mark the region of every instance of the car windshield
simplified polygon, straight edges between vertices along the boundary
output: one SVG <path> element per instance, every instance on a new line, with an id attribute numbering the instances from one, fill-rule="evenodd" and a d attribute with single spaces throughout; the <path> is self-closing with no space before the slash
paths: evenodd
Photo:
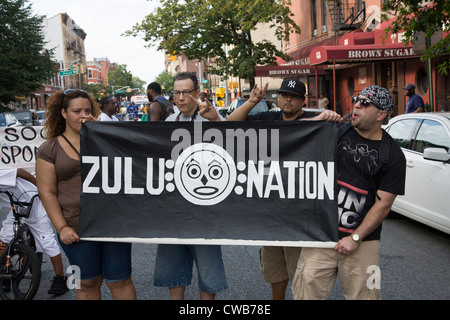
<path id="1" fill-rule="evenodd" d="M 16 119 L 20 121 L 22 125 L 26 125 L 30 123 L 32 123 L 31 113 L 28 111 L 24 111 L 20 112 L 15 112 L 14 114 L 16 118 Z"/>
<path id="2" fill-rule="evenodd" d="M 37 114 L 38 118 L 41 120 L 44 118 L 45 112 L 43 111 L 38 111 Z"/>
<path id="3" fill-rule="evenodd" d="M 269 110 L 268 106 L 266 101 L 262 100 L 250 111 L 249 115 L 252 115 L 267 111 Z M 248 100 L 246 99 L 241 99 L 243 100 L 238 100 L 237 103 L 236 109 L 240 107 L 242 105 Z"/>

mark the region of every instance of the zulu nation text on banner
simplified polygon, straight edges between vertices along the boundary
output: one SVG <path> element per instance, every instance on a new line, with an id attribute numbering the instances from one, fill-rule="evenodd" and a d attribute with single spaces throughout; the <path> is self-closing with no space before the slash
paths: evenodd
<path id="1" fill-rule="evenodd" d="M 296 121 L 292 122 L 180 122 L 157 123 L 149 122 L 107 122 L 87 123 L 82 130 L 82 195 L 81 200 L 80 235 L 83 239 L 158 243 L 215 244 L 270 245 L 332 247 L 338 239 L 338 213 L 335 193 L 336 185 L 335 152 L 337 137 L 337 125 L 318 121 Z"/>

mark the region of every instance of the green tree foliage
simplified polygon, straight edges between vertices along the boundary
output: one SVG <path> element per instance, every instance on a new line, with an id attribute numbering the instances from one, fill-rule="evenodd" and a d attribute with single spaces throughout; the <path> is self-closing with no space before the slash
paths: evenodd
<path id="1" fill-rule="evenodd" d="M 127 65 L 121 64 L 120 64 L 113 70 L 109 72 L 109 85 L 112 86 L 132 86 L 132 82 L 133 78 L 132 74 L 127 69 Z"/>
<path id="2" fill-rule="evenodd" d="M 101 84 L 84 84 L 84 91 L 85 91 L 94 95 L 95 98 L 100 100 L 102 98 L 107 95 L 108 91 L 107 87 L 106 87 Z"/>
<path id="3" fill-rule="evenodd" d="M 44 49 L 45 41 L 42 23 L 43 17 L 38 17 L 32 13 L 31 5 L 27 5 L 28 0 L 0 0 L 0 107 L 14 101 L 17 101 L 16 97 L 21 96 L 27 96 L 33 93 L 41 87 L 41 84 L 47 81 L 58 68 L 52 60 L 52 52 Z"/>
<path id="4" fill-rule="evenodd" d="M 295 32 L 300 33 L 300 29 L 292 19 L 293 14 L 289 9 L 290 0 L 281 0 L 277 1 L 269 0 L 187 0 L 183 1 L 173 0 L 161 0 L 161 5 L 155 12 L 150 14 L 141 22 L 124 34 L 130 36 L 142 36 L 149 46 L 159 43 L 158 49 L 177 54 L 183 53 L 190 59 L 198 59 L 215 58 L 218 67 L 209 69 L 211 73 L 222 75 L 226 74 L 254 81 L 254 65 L 275 65 L 276 56 L 289 60 L 290 58 L 268 41 L 264 40 L 256 43 L 252 40 L 251 31 L 256 30 L 259 23 L 267 23 L 274 29 L 276 36 L 280 39 L 288 39 L 289 34 Z M 224 49 L 224 44 L 233 48 L 226 53 Z"/>
<path id="5" fill-rule="evenodd" d="M 131 72 L 127 70 L 127 65 L 123 64 L 120 64 L 113 70 L 109 72 L 109 80 L 108 78 L 109 86 L 107 90 L 109 95 L 124 96 L 130 97 L 132 95 L 144 92 L 145 81 L 144 81 L 137 77 L 134 77 Z M 127 88 L 123 89 L 126 92 L 122 93 L 113 94 L 113 89 L 116 90 L 123 87 L 128 87 L 132 90 L 127 93 Z"/>
<path id="6" fill-rule="evenodd" d="M 398 16 L 388 30 L 397 33 L 401 31 L 405 31 L 405 41 L 416 42 L 418 32 L 424 32 L 429 37 L 438 32 L 447 32 L 446 37 L 427 49 L 421 59 L 424 61 L 429 58 L 447 57 L 438 67 L 439 72 L 447 75 L 450 69 L 450 37 L 450 5 L 450 1 L 437 0 L 424 2 L 423 0 L 392 0 L 384 3 L 383 8 L 384 13 L 382 17 L 384 21 L 388 19 L 387 12 Z"/>
<path id="7" fill-rule="evenodd" d="M 162 95 L 170 95 L 173 91 L 173 81 L 174 77 L 166 70 L 161 73 L 158 76 L 155 81 L 156 82 L 160 84 L 162 88 Z"/>

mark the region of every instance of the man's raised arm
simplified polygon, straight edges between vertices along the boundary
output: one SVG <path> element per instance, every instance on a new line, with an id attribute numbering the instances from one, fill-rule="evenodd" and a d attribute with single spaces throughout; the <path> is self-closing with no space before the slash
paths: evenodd
<path id="1" fill-rule="evenodd" d="M 250 94 L 250 96 L 248 100 L 241 106 L 234 111 L 227 119 L 227 121 L 244 121 L 246 120 L 248 115 L 253 108 L 263 99 L 266 93 L 268 87 L 268 82 L 263 89 L 259 89 L 256 83 Z"/>

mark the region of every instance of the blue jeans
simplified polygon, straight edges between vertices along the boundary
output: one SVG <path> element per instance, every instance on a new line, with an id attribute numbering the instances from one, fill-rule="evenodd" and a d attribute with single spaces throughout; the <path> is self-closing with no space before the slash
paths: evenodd
<path id="1" fill-rule="evenodd" d="M 83 241 L 75 242 L 69 245 L 63 244 L 58 235 L 58 240 L 68 259 L 70 264 L 80 267 L 80 280 L 83 281 L 91 280 L 101 276 L 109 283 L 123 281 L 130 277 L 132 269 L 131 264 L 131 243 L 108 242 L 88 241 Z"/>
<path id="2" fill-rule="evenodd" d="M 221 247 L 216 245 L 170 245 L 162 244 L 158 245 L 155 263 L 154 278 L 154 285 L 158 287 L 184 287 L 191 284 L 193 267 L 194 260 L 198 273 L 198 286 L 200 290 L 206 293 L 214 294 L 227 289 L 228 287 L 222 258 Z"/>

